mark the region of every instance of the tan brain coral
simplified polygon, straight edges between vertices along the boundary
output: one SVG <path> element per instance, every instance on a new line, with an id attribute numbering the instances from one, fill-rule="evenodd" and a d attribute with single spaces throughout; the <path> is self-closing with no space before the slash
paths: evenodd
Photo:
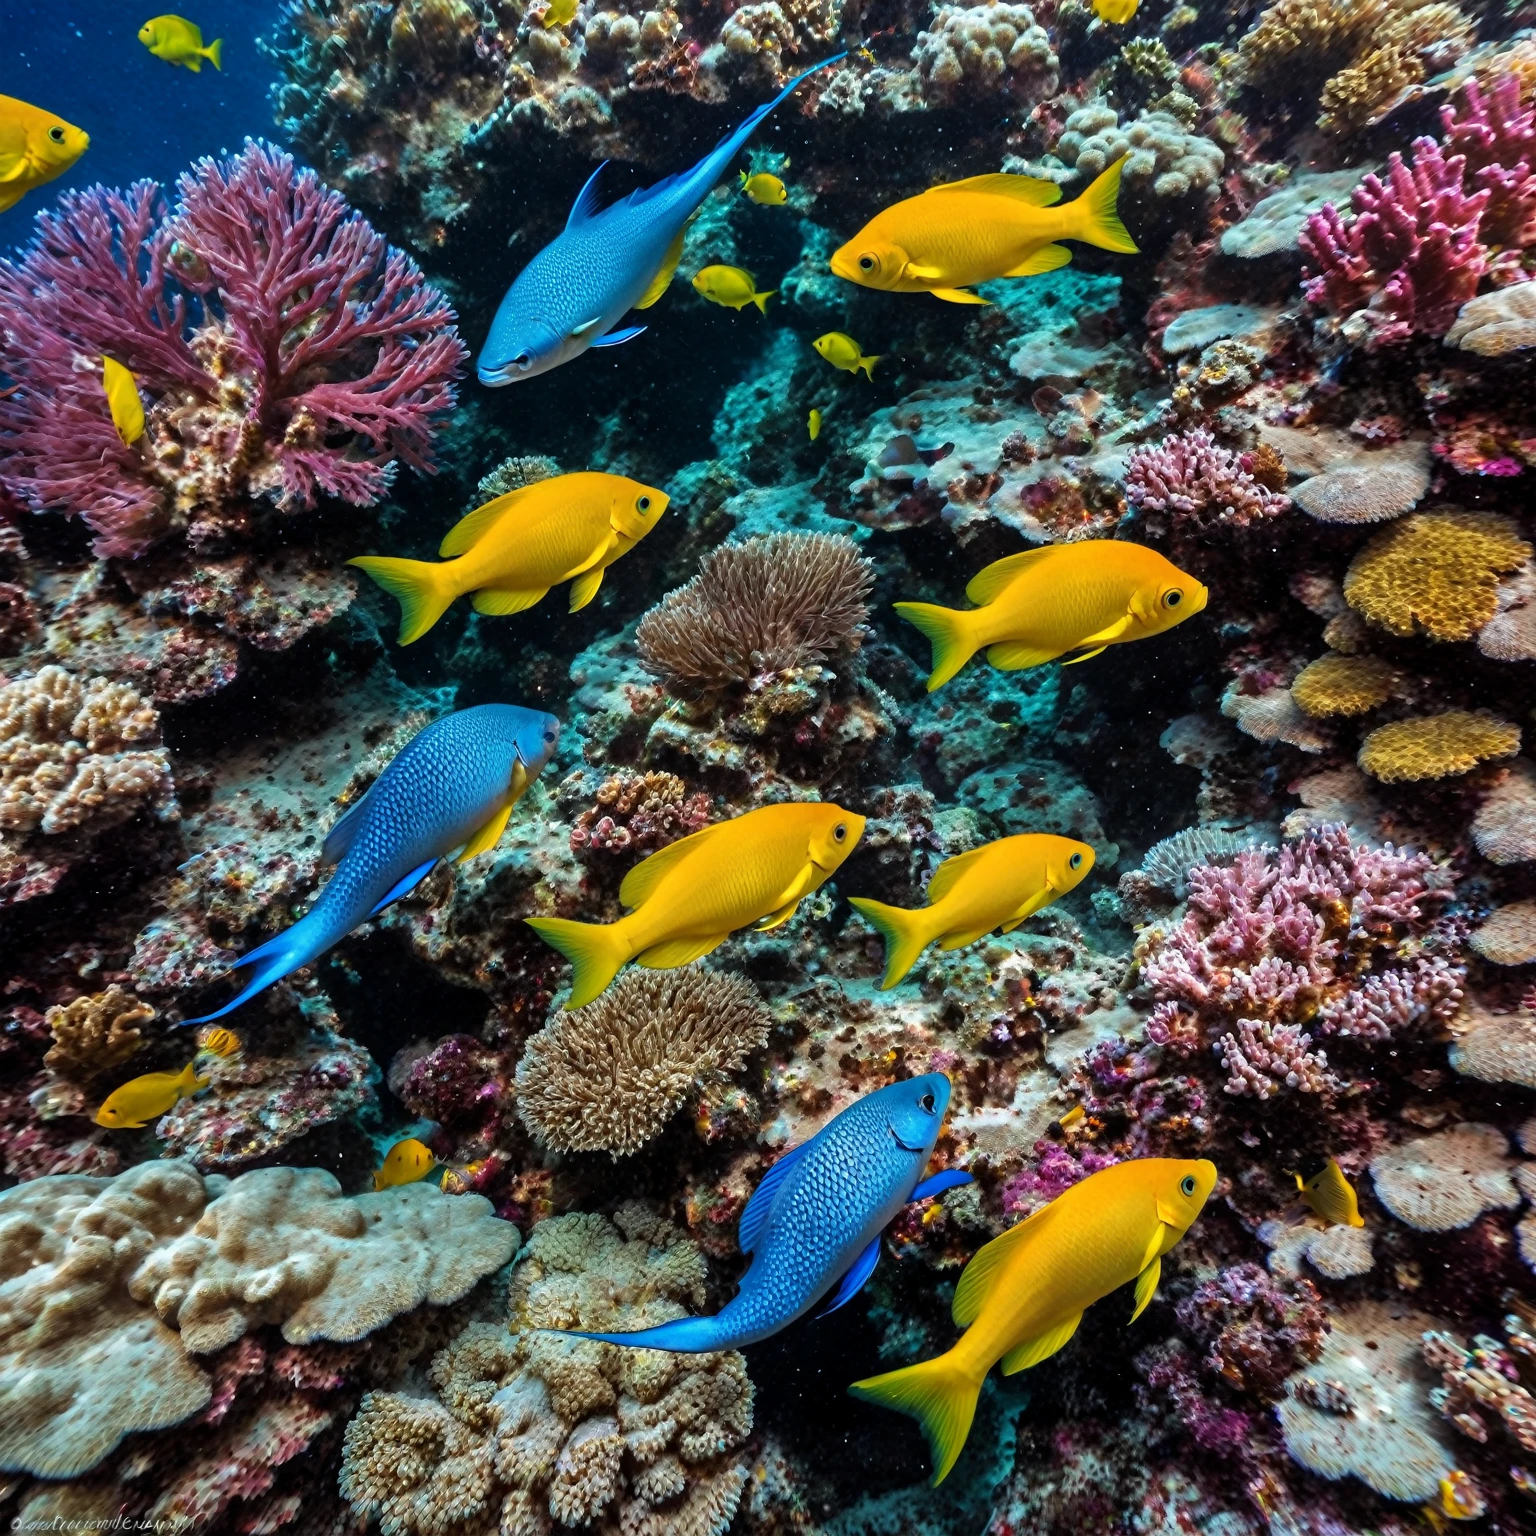
<path id="1" fill-rule="evenodd" d="M 1472 822 L 1472 833 L 1479 852 L 1494 863 L 1504 865 L 1536 860 L 1536 765 L 1524 758 L 1510 765 L 1504 777 L 1488 791 Z"/>
<path id="2" fill-rule="evenodd" d="M 54 1071 L 82 1082 L 127 1060 L 143 1046 L 142 1028 L 156 1018 L 156 1011 L 137 997 L 115 985 L 101 993 L 80 997 L 65 1005 L 49 1008 L 45 1019 L 55 1042 L 45 1055 L 45 1064 Z"/>
<path id="3" fill-rule="evenodd" d="M 1291 685 L 1292 698 L 1308 714 L 1314 716 L 1352 716 L 1368 712 L 1393 696 L 1399 681 L 1397 671 L 1387 662 L 1375 656 L 1332 653 L 1321 657 L 1304 668 Z"/>
<path id="4" fill-rule="evenodd" d="M 1533 551 L 1512 520 L 1499 514 L 1448 509 L 1411 515 L 1372 539 L 1352 561 L 1343 586 L 1348 604 L 1380 627 L 1402 637 L 1422 632 L 1438 640 L 1469 640 L 1498 610 L 1499 575 L 1522 566 Z"/>
<path id="5" fill-rule="evenodd" d="M 1445 337 L 1445 345 L 1461 347 L 1485 357 L 1501 357 L 1511 352 L 1536 346 L 1536 293 L 1529 283 L 1518 283 L 1473 298 L 1463 305 Z"/>
<path id="6" fill-rule="evenodd" d="M 1418 1230 L 1436 1232 L 1465 1228 L 1489 1208 L 1509 1208 L 1520 1204 L 1504 1134 L 1494 1126 L 1469 1121 L 1435 1135 L 1423 1137 L 1382 1152 L 1373 1159 L 1370 1168 L 1376 1196 L 1399 1221 Z"/>
<path id="7" fill-rule="evenodd" d="M 379 1521 L 387 1536 L 495 1536 L 496 1532 L 535 1536 L 573 1529 L 637 1536 L 721 1536 L 734 1518 L 748 1476 L 740 1449 L 752 1427 L 752 1389 L 738 1352 L 686 1356 L 571 1339 L 539 1329 L 575 1328 L 622 1332 L 680 1316 L 701 1303 L 705 1267 L 696 1246 L 646 1208 L 629 1203 L 612 1218 L 580 1214 L 548 1219 L 537 1227 L 511 1284 L 507 1327 L 474 1322 L 433 1360 L 430 1377 L 436 1400 L 370 1392 L 346 1432 L 341 1489 L 358 1516 Z"/>
<path id="8" fill-rule="evenodd" d="M 1515 1084 L 1536 1090 L 1536 1017 L 1530 1013 L 1494 1014 L 1474 999 L 1467 998 L 1452 1025 L 1455 1036 L 1448 1053 L 1450 1064 L 1460 1074 L 1486 1082 Z"/>
<path id="9" fill-rule="evenodd" d="M 1356 760 L 1364 771 L 1384 782 L 1410 782 L 1452 777 L 1467 773 L 1480 763 L 1515 755 L 1521 746 L 1520 727 L 1489 714 L 1449 711 L 1440 714 L 1397 721 L 1372 731 L 1363 741 Z"/>

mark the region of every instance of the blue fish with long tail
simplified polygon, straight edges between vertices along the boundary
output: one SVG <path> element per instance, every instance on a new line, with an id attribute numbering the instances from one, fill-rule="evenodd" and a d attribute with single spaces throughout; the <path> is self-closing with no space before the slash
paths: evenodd
<path id="1" fill-rule="evenodd" d="M 847 56 L 840 53 L 796 77 L 772 100 L 759 108 L 692 168 L 602 207 L 598 189 L 603 164 L 592 174 L 576 200 L 564 231 L 534 256 L 504 295 L 477 363 L 478 378 L 485 386 L 498 387 L 538 376 L 574 359 L 589 348 L 616 345 L 642 333 L 644 326 L 618 327 L 626 312 L 654 305 L 669 286 L 681 255 L 686 226 L 752 133 L 805 79 Z"/>
<path id="2" fill-rule="evenodd" d="M 809 1140 L 786 1154 L 770 1169 L 749 1200 L 739 1223 L 739 1246 L 753 1258 L 736 1295 L 716 1316 L 683 1318 L 629 1334 L 585 1333 L 577 1336 L 623 1345 L 691 1353 L 738 1348 L 773 1336 L 807 1312 L 837 1284 L 827 1315 L 847 1303 L 869 1279 L 880 1257 L 883 1230 L 904 1205 L 971 1181 L 968 1173 L 950 1169 L 922 1178 L 949 1103 L 951 1086 L 944 1074 L 927 1074 L 889 1086 L 865 1096 L 841 1112 Z"/>
<path id="3" fill-rule="evenodd" d="M 553 755 L 560 722 L 550 714 L 511 705 L 484 704 L 451 714 L 418 732 L 331 830 L 322 848 L 322 861 L 337 866 L 306 916 L 235 963 L 253 970 L 250 982 L 230 1001 L 212 1013 L 183 1022 L 202 1023 L 227 1015 L 271 984 L 323 954 L 359 924 L 414 888 L 440 859 L 455 854 L 461 861 L 492 848 L 504 831 L 514 805 Z"/>

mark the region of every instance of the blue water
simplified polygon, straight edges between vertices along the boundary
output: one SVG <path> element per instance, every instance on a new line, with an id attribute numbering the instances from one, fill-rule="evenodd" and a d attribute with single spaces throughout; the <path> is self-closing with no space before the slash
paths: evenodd
<path id="1" fill-rule="evenodd" d="M 206 41 L 223 38 L 223 73 L 206 64 L 198 75 L 153 57 L 137 38 L 138 28 L 167 8 L 150 0 L 131 6 L 115 0 L 81 0 L 61 7 L 35 0 L 5 0 L 5 53 L 0 58 L 0 92 L 46 107 L 90 134 L 92 147 L 71 170 L 0 217 L 0 249 L 10 249 L 29 240 L 34 217 L 60 190 L 99 183 L 118 187 L 148 176 L 168 184 L 197 156 L 237 149 L 247 136 L 274 137 L 267 97 L 274 68 L 257 50 L 256 36 L 272 31 L 282 9 L 277 0 L 196 0 L 178 13 L 199 24 Z"/>

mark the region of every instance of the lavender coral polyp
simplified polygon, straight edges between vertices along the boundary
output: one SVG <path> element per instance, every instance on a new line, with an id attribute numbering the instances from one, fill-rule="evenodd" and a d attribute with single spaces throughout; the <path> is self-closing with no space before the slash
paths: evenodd
<path id="1" fill-rule="evenodd" d="M 1134 450 L 1127 460 L 1125 479 L 1127 499 L 1137 508 L 1178 514 L 1202 524 L 1218 523 L 1242 526 L 1279 515 L 1291 506 L 1290 498 L 1261 484 L 1254 476 L 1252 455 L 1234 453 L 1220 446 L 1206 428 L 1196 427 L 1184 433 L 1165 436 L 1160 445 L 1145 445 Z"/>
<path id="2" fill-rule="evenodd" d="M 40 214 L 35 242 L 18 260 L 0 262 L 0 318 L 10 390 L 0 398 L 1 487 L 32 510 L 80 515 L 95 534 L 97 555 L 135 557 L 173 529 L 256 497 L 287 513 L 314 507 L 319 492 L 362 506 L 384 494 L 399 462 L 430 471 L 434 430 L 456 399 L 453 383 L 466 357 L 451 310 L 417 267 L 286 154 L 250 141 L 241 155 L 226 161 L 203 160 L 179 180 L 177 205 L 168 211 L 156 182 L 64 194 L 54 211 Z M 104 355 L 131 369 L 148 410 L 146 432 L 137 443 L 124 445 L 112 423 L 100 374 Z"/>

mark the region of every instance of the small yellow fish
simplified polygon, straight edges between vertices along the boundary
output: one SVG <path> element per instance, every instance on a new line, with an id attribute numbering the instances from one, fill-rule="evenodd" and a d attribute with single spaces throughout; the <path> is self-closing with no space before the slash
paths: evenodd
<path id="1" fill-rule="evenodd" d="M 780 177 L 764 172 L 749 175 L 745 172 L 740 172 L 739 188 L 751 201 L 764 206 L 779 206 L 787 202 L 788 196 L 787 190 Z"/>
<path id="2" fill-rule="evenodd" d="M 1460 1469 L 1452 1469 L 1439 1483 L 1438 1512 L 1452 1520 L 1461 1521 L 1477 1519 L 1487 1512 L 1487 1503 L 1469 1475 Z"/>
<path id="3" fill-rule="evenodd" d="M 872 381 L 874 365 L 880 360 L 880 356 L 865 356 L 857 342 L 845 333 L 831 332 L 821 336 L 812 343 L 815 350 L 827 361 L 840 370 L 855 374 L 862 369 L 867 377 Z"/>
<path id="4" fill-rule="evenodd" d="M 812 408 L 809 413 L 808 420 L 808 429 L 809 439 L 814 442 L 819 436 L 822 428 L 823 420 L 822 413 L 817 408 Z"/>
<path id="5" fill-rule="evenodd" d="M 161 1072 L 142 1075 L 114 1090 L 97 1111 L 94 1123 L 109 1128 L 141 1128 L 151 1120 L 157 1120 L 181 1100 L 208 1086 L 209 1078 L 196 1076 L 194 1063 L 190 1062 L 180 1073 Z"/>
<path id="6" fill-rule="evenodd" d="M 444 563 L 366 555 L 347 562 L 363 569 L 401 604 L 400 645 L 410 644 L 429 631 L 454 600 L 472 592 L 475 611 L 489 616 L 518 613 L 539 603 L 552 586 L 572 580 L 568 607 L 573 613 L 592 602 L 606 569 L 650 532 L 668 505 L 667 494 L 620 475 L 580 473 L 552 477 L 497 497 L 466 516 L 444 537 L 439 549 Z"/>
<path id="7" fill-rule="evenodd" d="M 939 186 L 886 208 L 832 255 L 830 266 L 835 275 L 867 288 L 906 293 L 926 293 L 955 304 L 985 304 L 989 302 L 966 289 L 979 282 L 1039 275 L 1067 265 L 1073 256 L 1060 240 L 1075 240 L 1125 254 L 1138 251 L 1115 210 L 1124 157 L 1105 170 L 1076 201 L 1055 208 L 1062 191 L 1055 183 L 1007 173 L 985 175 Z"/>
<path id="8" fill-rule="evenodd" d="M 429 1148 L 418 1139 L 410 1138 L 396 1143 L 385 1157 L 381 1166 L 373 1175 L 373 1187 L 376 1191 L 416 1182 L 426 1177 L 436 1165 L 437 1160 Z"/>
<path id="9" fill-rule="evenodd" d="M 620 900 L 630 913 L 613 924 L 598 925 L 551 917 L 526 919 L 529 925 L 573 963 L 574 973 L 567 1009 L 579 1008 L 601 994 L 630 959 L 652 970 L 681 967 L 713 951 L 735 930 L 752 925 L 763 931 L 789 921 L 799 902 L 833 875 L 862 836 L 866 819 L 829 802 L 770 805 L 705 828 L 651 855 L 631 870 L 620 887 Z"/>
<path id="10" fill-rule="evenodd" d="M 235 1031 L 222 1027 L 213 1027 L 201 1032 L 198 1038 L 200 1052 L 227 1059 L 239 1053 L 241 1049 L 241 1042 Z"/>
<path id="11" fill-rule="evenodd" d="M 1124 25 L 1135 15 L 1139 5 L 1139 0 L 1093 0 L 1092 9 L 1101 20 L 1115 24 Z"/>
<path id="12" fill-rule="evenodd" d="M 547 29 L 567 26 L 574 20 L 578 6 L 578 0 L 550 0 L 542 19 L 542 25 Z"/>
<path id="13" fill-rule="evenodd" d="M 1161 633 L 1203 610 L 1209 597 L 1206 587 L 1171 564 L 1157 551 L 1122 540 L 1086 540 L 1033 548 L 988 565 L 969 582 L 965 594 L 977 607 L 968 611 L 915 602 L 897 602 L 893 608 L 921 631 L 932 644 L 933 668 L 926 687 L 932 693 L 959 672 L 979 649 L 986 648 L 989 663 L 1002 671 L 1036 667 L 1075 651 L 1069 663 L 1086 660 L 1108 647 Z"/>
<path id="14" fill-rule="evenodd" d="M 720 265 L 711 265 L 700 269 L 691 284 L 699 294 L 713 303 L 739 311 L 749 304 L 756 304 L 761 313 L 766 314 L 766 301 L 778 291 L 758 292 L 755 288 L 755 279 L 751 273 L 739 267 Z"/>
<path id="15" fill-rule="evenodd" d="M 114 427 L 125 446 L 130 446 L 144 435 L 145 417 L 135 378 L 130 370 L 110 357 L 103 357 L 103 385 Z"/>
<path id="16" fill-rule="evenodd" d="M 1361 1227 L 1366 1225 L 1359 1213 L 1356 1193 L 1335 1160 L 1329 1157 L 1320 1168 L 1313 1165 L 1315 1160 L 1303 1165 L 1303 1171 L 1294 1174 L 1301 1200 L 1315 1213 L 1331 1224 Z"/>
<path id="17" fill-rule="evenodd" d="M 174 65 L 181 65 L 196 73 L 200 73 L 202 60 L 207 59 L 217 70 L 221 70 L 222 40 L 218 38 L 205 46 L 198 25 L 174 14 L 166 14 L 147 21 L 139 30 L 138 38 L 154 56 Z"/>
<path id="18" fill-rule="evenodd" d="M 996 928 L 1011 932 L 1030 916 L 1075 887 L 1094 866 L 1094 850 L 1083 842 L 1049 834 L 1021 834 L 992 842 L 942 862 L 929 881 L 926 907 L 914 910 L 896 908 L 868 898 L 850 898 L 850 902 L 885 939 L 887 959 L 882 991 L 895 986 L 910 970 L 928 944 L 938 940 L 943 951 L 951 951 L 972 944 Z"/>
<path id="19" fill-rule="evenodd" d="M 1076 1104 L 1064 1114 L 1057 1123 L 1065 1131 L 1073 1128 L 1086 1118 L 1086 1112 L 1081 1104 Z"/>
<path id="20" fill-rule="evenodd" d="M 966 1443 L 982 1382 L 999 1359 L 1006 1375 L 1033 1367 L 1065 1347 L 1077 1329 L 1085 1309 L 1129 1281 L 1136 1280 L 1134 1322 L 1156 1293 L 1162 1257 L 1182 1238 L 1198 1216 L 1218 1179 L 1212 1162 L 1150 1158 L 1126 1161 L 1091 1175 L 979 1250 L 962 1272 L 952 1306 L 953 1321 L 967 1331 L 943 1356 L 852 1384 L 853 1396 L 917 1417 L 929 1441 L 935 1464 L 932 1482 L 937 1486 L 948 1474 Z"/>
<path id="21" fill-rule="evenodd" d="M 29 191 L 61 175 L 73 165 L 89 147 L 89 135 L 53 114 L 12 97 L 0 95 L 0 213 L 12 207 Z"/>

